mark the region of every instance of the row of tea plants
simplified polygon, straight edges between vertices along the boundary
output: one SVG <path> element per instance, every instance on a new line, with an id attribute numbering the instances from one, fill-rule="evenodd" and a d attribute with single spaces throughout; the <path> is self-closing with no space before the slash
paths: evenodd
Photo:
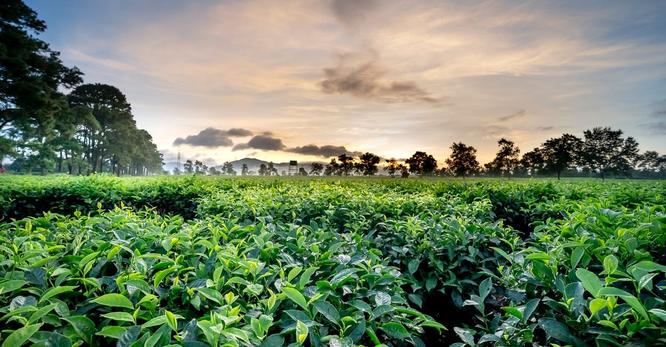
<path id="1" fill-rule="evenodd" d="M 130 182 L 112 177 L 51 178 L 39 183 L 23 177 L 7 179 L 20 183 L 9 187 L 0 183 L 5 220 L 0 225 L 0 340 L 3 346 L 106 346 L 283 346 L 383 346 L 586 345 L 613 346 L 666 344 L 666 185 L 659 182 L 598 182 L 392 180 L 151 178 Z M 13 215 L 20 219 L 10 220 L 10 208 L 33 195 L 62 206 L 44 214 L 40 205 Z M 64 204 L 67 199 L 82 202 L 75 207 Z"/>

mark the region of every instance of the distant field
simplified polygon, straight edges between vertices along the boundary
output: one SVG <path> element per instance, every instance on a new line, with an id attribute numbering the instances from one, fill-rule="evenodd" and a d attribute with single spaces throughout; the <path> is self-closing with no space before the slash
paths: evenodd
<path id="1" fill-rule="evenodd" d="M 666 345 L 666 182 L 658 181 L 567 179 L 470 180 L 431 178 L 316 178 L 294 177 L 261 178 L 167 177 L 119 178 L 104 176 L 81 177 L 0 175 L 0 341 L 19 341 L 23 337 L 38 345 L 203 346 L 277 346 L 288 345 L 335 346 L 547 345 Z"/>

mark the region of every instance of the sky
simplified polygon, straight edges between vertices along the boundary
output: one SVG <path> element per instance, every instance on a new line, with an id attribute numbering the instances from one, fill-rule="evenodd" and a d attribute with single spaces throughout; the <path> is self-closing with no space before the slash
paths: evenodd
<path id="1" fill-rule="evenodd" d="M 149 131 L 168 162 L 180 151 L 182 158 L 204 159 L 211 164 L 248 157 L 274 161 L 297 160 L 327 160 L 328 155 L 369 151 L 386 158 L 407 158 L 417 150 L 427 151 L 443 162 L 453 141 L 476 146 L 481 163 L 491 160 L 497 149 L 497 140 L 503 136 L 516 142 L 523 153 L 564 132 L 582 136 L 583 130 L 598 126 L 618 127 L 638 140 L 642 150 L 666 150 L 666 1 L 414 1 L 348 0 L 294 1 L 56 0 L 27 0 L 29 4 L 47 24 L 48 30 L 40 36 L 59 52 L 65 64 L 82 69 L 85 82 L 113 84 L 126 94 L 139 127 Z"/>

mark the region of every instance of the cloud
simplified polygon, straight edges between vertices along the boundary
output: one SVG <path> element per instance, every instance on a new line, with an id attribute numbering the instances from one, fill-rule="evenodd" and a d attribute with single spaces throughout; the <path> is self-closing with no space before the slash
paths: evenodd
<path id="1" fill-rule="evenodd" d="M 498 120 L 502 122 L 508 121 L 514 119 L 523 117 L 526 115 L 526 111 L 523 109 L 520 110 L 514 113 L 504 116 L 498 117 Z"/>
<path id="2" fill-rule="evenodd" d="M 536 130 L 543 131 L 548 131 L 553 130 L 556 128 L 553 126 L 541 126 L 536 128 L 538 129 Z"/>
<path id="3" fill-rule="evenodd" d="M 666 135 L 666 99 L 664 99 L 659 101 L 655 104 L 653 112 L 651 114 L 651 120 L 647 123 L 642 124 L 643 127 L 649 130 L 649 132 L 655 135 Z"/>
<path id="4" fill-rule="evenodd" d="M 373 60 L 356 65 L 351 66 L 347 62 L 346 56 L 342 56 L 339 63 L 336 67 L 324 69 L 325 79 L 320 82 L 321 89 L 324 93 L 331 94 L 348 94 L 356 97 L 388 103 L 422 102 L 431 103 L 438 103 L 437 99 L 432 97 L 430 93 L 417 86 L 415 82 L 411 81 L 386 81 L 384 77 L 387 71 L 379 66 L 377 60 Z"/>
<path id="5" fill-rule="evenodd" d="M 246 129 L 238 128 L 232 128 L 228 130 L 227 131 L 228 136 L 233 137 L 244 137 L 253 135 L 252 131 Z"/>
<path id="6" fill-rule="evenodd" d="M 233 147 L 233 151 L 248 149 L 255 149 L 269 151 L 275 151 L 282 150 L 286 148 L 281 139 L 273 137 L 269 135 L 256 135 L 246 143 L 238 144 Z"/>
<path id="7" fill-rule="evenodd" d="M 284 151 L 306 155 L 318 156 L 325 157 L 330 157 L 337 156 L 343 154 L 355 156 L 360 154 L 360 152 L 353 152 L 348 150 L 343 146 L 326 145 L 320 146 L 309 144 L 311 145 L 301 146 L 287 149 Z"/>
<path id="8" fill-rule="evenodd" d="M 243 137 L 252 135 L 252 132 L 248 130 L 239 128 L 234 128 L 227 130 L 223 130 L 209 127 L 194 135 L 190 135 L 184 138 L 179 137 L 172 143 L 177 146 L 184 145 L 207 147 L 211 148 L 222 147 L 228 147 L 233 145 L 233 141 L 229 137 Z"/>
<path id="9" fill-rule="evenodd" d="M 366 18 L 367 14 L 375 8 L 378 3 L 374 0 L 333 0 L 331 3 L 331 9 L 338 20 L 347 26 L 354 27 Z"/>

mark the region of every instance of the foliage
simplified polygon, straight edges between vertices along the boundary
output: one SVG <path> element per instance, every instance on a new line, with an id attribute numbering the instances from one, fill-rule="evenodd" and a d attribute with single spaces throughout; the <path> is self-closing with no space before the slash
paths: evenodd
<path id="1" fill-rule="evenodd" d="M 131 180 L 99 176 L 87 178 L 53 177 L 44 178 L 0 177 L 1 203 L 4 213 L 32 217 L 0 223 L 0 339 L 15 344 L 165 346 L 171 344 L 193 346 L 308 345 L 312 346 L 535 345 L 658 345 L 666 342 L 666 202 L 666 185 L 660 182 L 522 181 L 420 179 L 416 180 L 360 179 L 162 177 Z M 30 199 L 53 200 L 52 209 L 67 215 L 48 212 L 40 216 L 38 206 L 28 207 Z"/>

